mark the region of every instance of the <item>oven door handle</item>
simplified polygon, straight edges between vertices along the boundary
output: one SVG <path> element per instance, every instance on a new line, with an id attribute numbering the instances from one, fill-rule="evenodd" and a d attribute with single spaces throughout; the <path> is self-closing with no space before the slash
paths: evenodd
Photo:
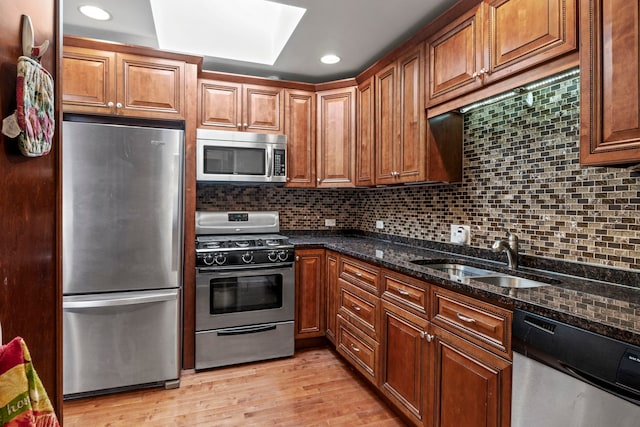
<path id="1" fill-rule="evenodd" d="M 251 326 L 232 328 L 221 330 L 217 332 L 217 336 L 225 336 L 240 335 L 265 332 L 276 329 L 276 325 L 259 325 L 257 326 Z"/>
<path id="2" fill-rule="evenodd" d="M 248 270 L 267 270 L 286 269 L 292 267 L 294 263 L 283 263 L 275 265 L 267 264 L 250 264 L 238 266 L 216 267 L 204 267 L 198 268 L 198 273 L 217 273 L 234 272 Z"/>

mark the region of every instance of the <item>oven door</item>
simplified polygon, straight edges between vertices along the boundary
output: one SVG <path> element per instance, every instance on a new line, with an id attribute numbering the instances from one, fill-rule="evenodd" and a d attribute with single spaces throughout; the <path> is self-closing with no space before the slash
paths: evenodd
<path id="1" fill-rule="evenodd" d="M 196 270 L 196 331 L 203 331 L 224 328 L 294 320 L 294 265 L 292 263 L 285 266 L 279 265 L 201 268 Z"/>

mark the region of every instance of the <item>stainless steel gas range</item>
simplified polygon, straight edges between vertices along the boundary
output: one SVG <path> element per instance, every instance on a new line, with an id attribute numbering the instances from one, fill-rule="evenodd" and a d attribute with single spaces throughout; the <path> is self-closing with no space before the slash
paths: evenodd
<path id="1" fill-rule="evenodd" d="M 258 212 L 224 212 L 196 211 L 196 311 L 195 366 L 196 370 L 294 355 L 294 249 L 285 236 L 279 235 L 279 215 L 276 211 Z"/>

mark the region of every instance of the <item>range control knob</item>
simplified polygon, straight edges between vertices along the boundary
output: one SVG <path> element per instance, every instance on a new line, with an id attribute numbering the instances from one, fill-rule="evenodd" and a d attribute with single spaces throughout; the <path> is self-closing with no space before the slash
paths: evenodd
<path id="1" fill-rule="evenodd" d="M 283 262 L 287 260 L 289 253 L 288 255 L 288 251 L 284 250 L 282 250 L 278 252 L 278 260 L 282 261 Z"/>
<path id="2" fill-rule="evenodd" d="M 276 262 L 278 259 L 278 255 L 276 251 L 270 251 L 267 256 L 270 262 Z"/>
<path id="3" fill-rule="evenodd" d="M 212 254 L 209 253 L 202 256 L 202 261 L 203 259 L 204 264 L 209 266 L 213 264 L 214 262 L 214 258 Z"/>
<path id="4" fill-rule="evenodd" d="M 227 259 L 225 255 L 221 254 L 216 254 L 214 258 L 215 263 L 218 265 L 222 265 L 226 263 Z"/>
<path id="5" fill-rule="evenodd" d="M 246 264 L 251 263 L 253 260 L 253 255 L 249 252 L 247 252 L 242 255 L 242 261 Z"/>

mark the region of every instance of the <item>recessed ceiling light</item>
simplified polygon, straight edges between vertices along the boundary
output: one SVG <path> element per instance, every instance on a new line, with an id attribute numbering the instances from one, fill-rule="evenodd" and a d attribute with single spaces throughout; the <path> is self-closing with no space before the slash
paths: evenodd
<path id="1" fill-rule="evenodd" d="M 332 54 L 329 54 L 324 56 L 320 59 L 322 63 L 327 64 L 334 64 L 339 62 L 341 58 L 337 56 Z"/>
<path id="2" fill-rule="evenodd" d="M 273 65 L 307 9 L 287 5 L 272 1 L 260 0 L 150 0 L 159 45 L 160 49 L 263 64 Z"/>
<path id="3" fill-rule="evenodd" d="M 111 19 L 111 14 L 105 10 L 99 7 L 90 5 L 83 5 L 78 8 L 81 13 L 86 16 L 93 19 L 98 20 L 105 21 Z"/>

